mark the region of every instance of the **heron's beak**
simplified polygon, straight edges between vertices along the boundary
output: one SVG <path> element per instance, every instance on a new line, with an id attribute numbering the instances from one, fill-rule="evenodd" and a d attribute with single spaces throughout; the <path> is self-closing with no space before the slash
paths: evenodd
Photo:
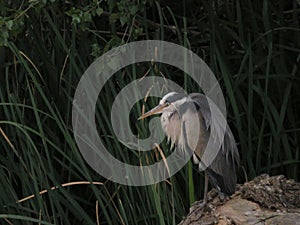
<path id="1" fill-rule="evenodd" d="M 160 104 L 158 105 L 154 108 L 140 116 L 138 119 L 139 120 L 143 119 L 152 115 L 162 113 L 163 109 L 168 105 L 166 104 Z"/>

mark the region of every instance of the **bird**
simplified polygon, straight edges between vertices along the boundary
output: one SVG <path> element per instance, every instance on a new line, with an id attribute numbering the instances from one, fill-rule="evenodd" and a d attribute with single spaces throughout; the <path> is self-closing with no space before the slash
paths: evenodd
<path id="1" fill-rule="evenodd" d="M 163 130 L 166 135 L 169 142 L 171 142 L 171 148 L 176 145 L 184 151 L 190 150 L 190 149 L 195 141 L 197 142 L 194 149 L 192 157 L 195 164 L 199 165 L 199 170 L 202 165 L 201 157 L 205 151 L 211 151 L 205 149 L 209 139 L 210 135 L 213 135 L 211 131 L 211 115 L 210 105 L 206 96 L 200 93 L 192 93 L 188 95 L 184 93 L 170 92 L 161 99 L 158 105 L 149 111 L 141 115 L 138 119 L 140 120 L 155 114 L 161 114 L 161 125 Z M 221 125 L 216 124 L 217 133 L 223 128 L 224 138 L 221 143 L 220 149 L 218 149 L 216 156 L 210 165 L 206 165 L 205 173 L 204 188 L 204 193 L 202 202 L 202 206 L 207 205 L 208 195 L 208 183 L 210 182 L 217 190 L 221 198 L 232 195 L 235 191 L 237 179 L 236 174 L 237 168 L 239 167 L 240 157 L 234 137 L 227 123 L 224 129 Z M 195 128 L 195 119 L 199 119 L 199 126 Z M 200 129 L 196 133 L 195 129 Z M 200 136 L 195 137 L 195 133 Z"/>

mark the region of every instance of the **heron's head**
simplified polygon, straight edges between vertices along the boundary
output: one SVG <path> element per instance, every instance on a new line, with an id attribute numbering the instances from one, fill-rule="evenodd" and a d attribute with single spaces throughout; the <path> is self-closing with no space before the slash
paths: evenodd
<path id="1" fill-rule="evenodd" d="M 187 100 L 188 102 L 188 95 L 183 93 L 171 92 L 167 94 L 160 100 L 160 101 L 158 105 L 138 118 L 140 120 L 155 114 L 160 114 L 166 112 L 173 112 L 174 110 L 178 110 L 180 106 L 184 104 Z"/>

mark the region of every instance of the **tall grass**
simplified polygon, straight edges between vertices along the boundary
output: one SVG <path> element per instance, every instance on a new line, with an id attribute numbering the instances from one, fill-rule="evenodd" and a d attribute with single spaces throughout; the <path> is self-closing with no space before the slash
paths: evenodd
<path id="1" fill-rule="evenodd" d="M 235 135 L 242 160 L 238 181 L 243 182 L 261 173 L 282 174 L 299 181 L 299 143 L 300 139 L 299 76 L 300 46 L 299 7 L 297 1 L 255 1 L 225 0 L 221 1 L 184 1 L 177 4 L 161 2 L 141 1 L 132 3 L 100 2 L 99 7 L 105 11 L 94 15 L 95 6 L 88 2 L 80 4 L 59 2 L 43 4 L 37 2 L 30 7 L 21 1 L 6 3 L 13 11 L 1 10 L 2 22 L 10 18 L 23 21 L 24 25 L 15 35 L 11 33 L 6 47 L 0 47 L 0 60 L 1 64 L 0 85 L 0 223 L 6 224 L 177 224 L 187 212 L 192 202 L 202 198 L 203 178 L 190 162 L 174 176 L 158 184 L 141 187 L 124 186 L 102 178 L 84 161 L 78 149 L 72 132 L 71 119 L 72 101 L 75 89 L 83 73 L 96 58 L 115 46 L 136 40 L 157 39 L 173 42 L 189 48 L 205 60 L 214 72 L 220 83 L 226 99 L 229 123 Z M 100 136 L 112 154 L 122 161 L 138 165 L 142 162 L 156 162 L 160 155 L 157 150 L 149 153 L 139 154 L 125 147 L 115 139 L 110 120 L 110 109 L 115 97 L 122 88 L 132 81 L 143 76 L 148 70 L 150 75 L 163 75 L 185 88 L 187 92 L 198 92 L 202 90 L 181 71 L 166 65 L 145 63 L 127 67 L 113 76 L 107 83 L 99 96 L 96 116 Z M 148 135 L 147 123 L 136 121 L 145 102 L 138 102 L 130 116 L 132 130 L 144 138 Z M 75 185 L 64 187 L 60 185 L 74 181 L 97 181 L 103 184 Z M 146 104 L 146 110 L 155 105 L 159 99 L 149 98 Z M 161 146 L 167 156 L 171 153 L 168 144 L 164 141 Z M 69 10 L 73 7 L 92 14 L 90 15 Z M 31 195 L 36 196 L 22 202 L 17 201 Z M 137 10 L 134 14 L 127 13 L 135 9 L 136 4 Z M 39 194 L 43 190 L 49 190 L 43 194 Z"/>

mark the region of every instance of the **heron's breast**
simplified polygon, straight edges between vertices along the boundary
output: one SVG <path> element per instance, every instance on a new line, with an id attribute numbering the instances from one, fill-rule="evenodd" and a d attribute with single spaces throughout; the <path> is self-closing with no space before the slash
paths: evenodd
<path id="1" fill-rule="evenodd" d="M 163 130 L 167 136 L 168 140 L 170 140 L 172 143 L 177 145 L 181 132 L 181 120 L 178 114 L 179 113 L 173 112 L 165 112 L 167 113 L 163 113 L 161 117 L 161 123 Z"/>

